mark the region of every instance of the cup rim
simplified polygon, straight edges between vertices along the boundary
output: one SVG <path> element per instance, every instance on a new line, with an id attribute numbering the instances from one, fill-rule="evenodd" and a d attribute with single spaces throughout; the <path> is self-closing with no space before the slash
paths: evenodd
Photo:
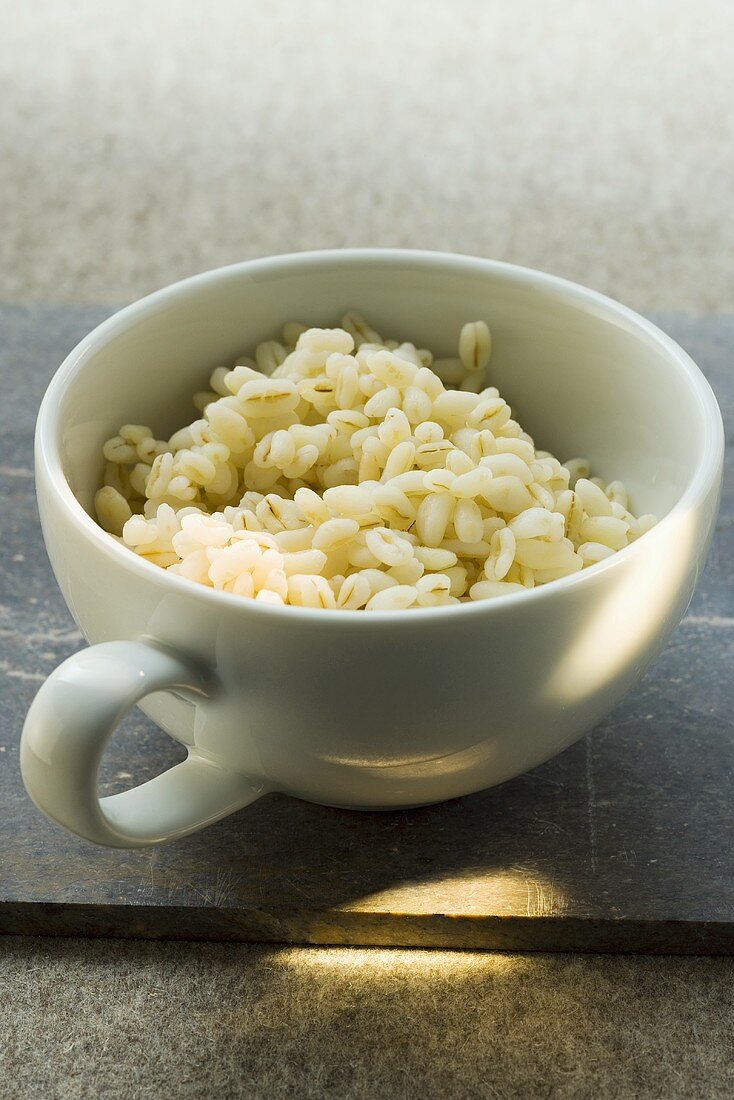
<path id="1" fill-rule="evenodd" d="M 668 335 L 644 317 L 610 297 L 559 276 L 502 261 L 437 251 L 404 249 L 354 248 L 291 253 L 238 262 L 202 272 L 165 286 L 122 308 L 93 329 L 70 351 L 50 381 L 40 405 L 35 432 L 36 481 L 43 476 L 85 537 L 114 563 L 147 581 L 156 582 L 189 596 L 272 619 L 275 615 L 295 625 L 297 619 L 345 625 L 360 622 L 415 622 L 414 616 L 400 610 L 331 612 L 315 608 L 269 605 L 205 586 L 159 568 L 116 541 L 85 511 L 73 492 L 63 472 L 60 449 L 60 410 L 65 390 L 100 344 L 125 331 L 130 324 L 150 315 L 185 290 L 203 286 L 219 278 L 236 277 L 245 271 L 254 277 L 297 273 L 300 267 L 305 278 L 318 265 L 413 265 L 417 268 L 492 274 L 520 283 L 531 283 L 597 315 L 623 321 L 634 335 L 646 337 L 663 350 L 672 366 L 682 375 L 702 413 L 703 435 L 701 456 L 681 496 L 651 531 L 606 559 L 568 577 L 498 598 L 442 607 L 420 608 L 421 623 L 452 616 L 483 613 L 524 603 L 552 598 L 620 568 L 642 551 L 650 537 L 672 525 L 680 514 L 693 508 L 711 491 L 723 460 L 724 434 L 720 410 L 710 385 L 692 358 Z"/>

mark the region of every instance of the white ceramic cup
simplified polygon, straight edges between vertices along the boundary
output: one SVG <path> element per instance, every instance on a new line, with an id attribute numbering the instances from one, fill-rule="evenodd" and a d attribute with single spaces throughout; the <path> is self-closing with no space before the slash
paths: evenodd
<path id="1" fill-rule="evenodd" d="M 128 307 L 97 328 L 69 355 L 47 389 L 37 424 L 36 465 L 38 500 L 46 545 L 64 598 L 91 647 L 66 660 L 42 686 L 27 716 L 20 753 L 24 781 L 33 800 L 51 818 L 89 840 L 117 847 L 144 846 L 190 833 L 274 790 L 330 805 L 375 809 L 416 806 L 466 794 L 505 781 L 561 751 L 606 715 L 641 676 L 683 616 L 704 559 L 716 513 L 724 454 L 720 412 L 708 384 L 686 353 L 652 324 L 607 298 L 549 275 L 480 259 L 409 251 L 345 251 L 294 255 L 244 263 L 190 278 Z M 411 612 L 335 612 L 267 606 L 195 584 L 146 562 L 106 535 L 89 515 L 102 477 L 101 446 L 122 422 L 148 422 L 161 437 L 190 420 L 190 395 L 204 386 L 209 372 L 275 332 L 288 320 L 330 326 L 350 307 L 359 309 L 380 329 L 449 355 L 464 321 L 484 317 L 494 331 L 491 377 L 540 446 L 562 458 L 587 455 L 600 476 L 625 482 L 637 513 L 655 512 L 661 522 L 630 547 L 572 577 L 501 599 Z M 99 761 L 121 715 L 136 703 L 188 750 L 187 760 L 143 785 L 101 800 L 96 791 Z"/>

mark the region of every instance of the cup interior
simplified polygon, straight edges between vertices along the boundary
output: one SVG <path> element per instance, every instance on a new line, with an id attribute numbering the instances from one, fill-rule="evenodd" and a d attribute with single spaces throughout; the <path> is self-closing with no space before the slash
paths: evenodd
<path id="1" fill-rule="evenodd" d="M 130 307 L 87 338 L 71 356 L 53 384 L 53 427 L 63 472 L 79 502 L 89 512 L 102 475 L 101 446 L 125 422 L 148 424 L 159 439 L 196 417 L 190 395 L 207 387 L 209 372 L 278 334 L 287 320 L 322 326 L 336 325 L 346 309 L 358 309 L 384 336 L 407 339 L 442 356 L 455 354 L 460 327 L 467 320 L 486 319 L 494 336 L 488 384 L 497 385 L 537 444 L 563 460 L 580 455 L 590 458 L 593 472 L 606 480 L 619 479 L 627 486 L 634 512 L 665 515 L 681 497 L 704 456 L 709 412 L 694 368 L 676 345 L 633 313 L 598 295 L 549 276 L 486 261 L 417 253 L 344 253 L 310 254 L 244 264 L 187 280 Z"/>

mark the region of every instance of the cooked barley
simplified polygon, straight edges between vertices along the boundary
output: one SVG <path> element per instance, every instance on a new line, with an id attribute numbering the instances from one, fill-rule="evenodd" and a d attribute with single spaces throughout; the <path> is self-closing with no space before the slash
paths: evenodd
<path id="1" fill-rule="evenodd" d="M 281 339 L 260 341 L 253 354 L 216 368 L 193 402 L 201 417 L 161 441 L 147 425 L 125 424 L 104 445 L 104 481 L 94 500 L 100 526 L 148 562 L 203 585 L 273 606 L 379 611 L 445 606 L 524 591 L 604 561 L 651 529 L 656 517 L 632 515 L 624 485 L 592 477 L 587 459 L 575 457 L 562 465 L 552 454 L 537 449 L 495 387 L 486 385 L 492 345 L 489 327 L 481 320 L 462 326 L 456 356 L 433 359 L 431 352 L 410 342 L 383 338 L 359 313 L 349 312 L 338 328 L 309 328 L 295 321 L 284 326 Z"/>

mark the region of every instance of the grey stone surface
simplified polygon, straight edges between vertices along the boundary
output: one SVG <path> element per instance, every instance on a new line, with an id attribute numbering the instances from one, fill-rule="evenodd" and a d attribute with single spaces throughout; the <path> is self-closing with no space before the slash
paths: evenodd
<path id="1" fill-rule="evenodd" d="M 82 644 L 53 581 L 42 545 L 32 492 L 32 431 L 36 408 L 49 377 L 74 342 L 110 311 L 102 307 L 11 307 L 0 309 L 0 363 L 3 385 L 0 461 L 3 531 L 0 571 L 0 806 L 0 929 L 5 931 L 290 940 L 310 942 L 599 950 L 733 951 L 734 945 L 734 857 L 730 808 L 734 761 L 732 710 L 734 654 L 734 480 L 730 447 L 720 520 L 710 560 L 685 621 L 640 687 L 585 740 L 541 768 L 493 790 L 429 809 L 377 815 L 337 811 L 273 796 L 198 835 L 152 851 L 124 853 L 95 848 L 46 822 L 26 798 L 18 773 L 18 741 L 24 715 L 35 690 L 55 664 Z M 140 714 L 128 716 L 104 763 L 103 786 L 109 792 L 150 776 L 177 758 L 177 747 Z M 731 432 L 734 390 L 730 363 L 734 318 L 656 317 L 692 353 L 717 390 Z"/>

